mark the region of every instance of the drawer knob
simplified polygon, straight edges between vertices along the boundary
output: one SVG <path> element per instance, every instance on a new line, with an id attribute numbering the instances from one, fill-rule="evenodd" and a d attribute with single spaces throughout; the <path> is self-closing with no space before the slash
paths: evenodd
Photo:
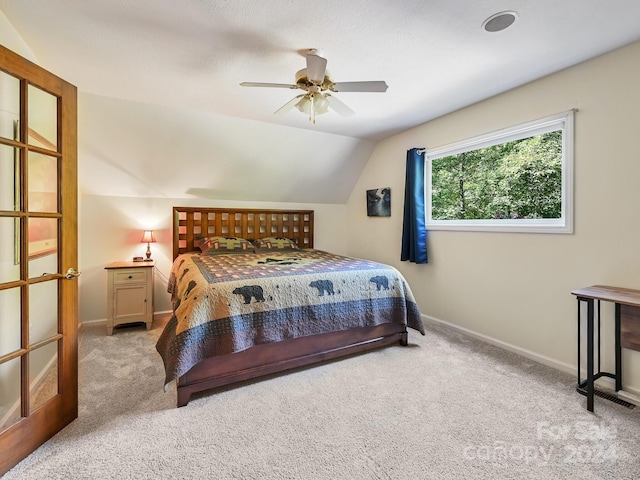
<path id="1" fill-rule="evenodd" d="M 129 274 L 128 279 L 132 279 L 132 275 L 130 275 Z"/>

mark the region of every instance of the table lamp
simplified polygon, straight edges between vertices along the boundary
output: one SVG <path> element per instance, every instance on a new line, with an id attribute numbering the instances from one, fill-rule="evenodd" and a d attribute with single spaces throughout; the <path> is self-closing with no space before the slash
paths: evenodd
<path id="1" fill-rule="evenodd" d="M 154 243 L 157 241 L 156 240 L 153 234 L 153 231 L 149 230 L 147 230 L 146 232 L 145 230 L 141 241 L 141 243 L 147 243 L 147 246 L 146 257 L 143 261 L 152 261 L 151 256 L 150 243 Z"/>

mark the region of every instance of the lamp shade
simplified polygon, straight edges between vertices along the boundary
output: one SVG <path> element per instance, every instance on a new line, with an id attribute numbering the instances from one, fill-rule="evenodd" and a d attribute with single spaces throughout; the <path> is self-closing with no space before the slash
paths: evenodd
<path id="1" fill-rule="evenodd" d="M 313 98 L 314 104 L 314 109 L 316 114 L 320 115 L 328 112 L 329 103 L 323 94 L 315 94 Z"/>
<path id="2" fill-rule="evenodd" d="M 149 230 L 147 230 L 146 232 L 145 230 L 141 241 L 141 243 L 154 243 L 157 241 L 156 240 L 153 234 L 153 231 Z"/>
<path id="3" fill-rule="evenodd" d="M 310 113 L 310 103 L 311 103 L 308 97 L 310 96 L 306 95 L 305 94 L 295 105 L 295 106 L 300 112 L 308 114 Z"/>

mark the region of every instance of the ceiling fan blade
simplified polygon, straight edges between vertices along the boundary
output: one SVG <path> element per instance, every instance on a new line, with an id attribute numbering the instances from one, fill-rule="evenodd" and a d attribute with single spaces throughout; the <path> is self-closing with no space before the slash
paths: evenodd
<path id="1" fill-rule="evenodd" d="M 341 101 L 332 95 L 326 94 L 325 97 L 328 102 L 330 107 L 337 113 L 342 116 L 351 116 L 355 114 L 355 112 L 345 104 Z"/>
<path id="2" fill-rule="evenodd" d="M 284 105 L 274 112 L 275 115 L 282 115 L 286 113 L 292 109 L 294 107 L 301 97 L 304 97 L 304 93 L 295 97 L 289 101 Z"/>
<path id="3" fill-rule="evenodd" d="M 385 81 L 362 81 L 360 82 L 343 82 L 335 83 L 332 90 L 336 92 L 387 92 L 388 86 Z"/>
<path id="4" fill-rule="evenodd" d="M 290 84 L 270 83 L 248 82 L 243 82 L 239 84 L 244 87 L 262 87 L 283 88 L 294 89 L 299 88 L 297 87 L 299 86 Z"/>
<path id="5" fill-rule="evenodd" d="M 326 70 L 327 60 L 324 58 L 314 54 L 306 54 L 307 72 L 307 77 L 310 81 L 314 83 L 321 84 L 324 80 Z"/>

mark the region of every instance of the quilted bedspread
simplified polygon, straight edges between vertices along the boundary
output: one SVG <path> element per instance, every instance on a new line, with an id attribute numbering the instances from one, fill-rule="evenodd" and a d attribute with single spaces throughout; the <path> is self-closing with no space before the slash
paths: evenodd
<path id="1" fill-rule="evenodd" d="M 167 384 L 185 373 L 204 358 L 245 350 L 255 345 L 280 341 L 296 337 L 387 323 L 400 323 L 417 330 L 424 335 L 424 327 L 413 295 L 403 276 L 394 267 L 370 261 L 341 256 L 312 249 L 260 253 L 211 255 L 183 254 L 175 260 L 170 275 L 168 289 L 172 296 L 174 313 L 155 346 L 164 360 Z"/>

